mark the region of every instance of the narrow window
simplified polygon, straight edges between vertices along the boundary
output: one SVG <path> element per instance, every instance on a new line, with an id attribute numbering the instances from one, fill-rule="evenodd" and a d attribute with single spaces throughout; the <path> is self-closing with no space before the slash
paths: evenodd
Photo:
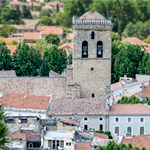
<path id="1" fill-rule="evenodd" d="M 9 118 L 5 120 L 4 119 L 4 123 L 15 123 L 15 122 L 14 118 Z"/>
<path id="2" fill-rule="evenodd" d="M 104 120 L 102 119 L 104 118 L 99 118 L 100 121 Z"/>
<path id="3" fill-rule="evenodd" d="M 87 121 L 87 118 L 84 118 L 85 121 Z"/>
<path id="4" fill-rule="evenodd" d="M 94 92 L 92 95 L 92 98 L 96 97 L 95 96 Z"/>
<path id="5" fill-rule="evenodd" d="M 130 137 L 132 130 L 132 128 L 131 127 L 127 127 L 127 135 L 129 135 Z"/>
<path id="6" fill-rule="evenodd" d="M 93 66 L 91 69 L 92 73 L 94 70 Z"/>
<path id="7" fill-rule="evenodd" d="M 102 41 L 98 41 L 97 44 L 97 58 L 102 58 L 103 56 L 103 45 Z"/>
<path id="8" fill-rule="evenodd" d="M 95 39 L 95 32 L 93 30 L 91 33 L 91 39 Z"/>
<path id="9" fill-rule="evenodd" d="M 100 124 L 99 129 L 103 131 L 103 126 L 104 125 Z"/>
<path id="10" fill-rule="evenodd" d="M 140 122 L 144 122 L 144 118 L 140 118 Z"/>
<path id="11" fill-rule="evenodd" d="M 144 127 L 140 127 L 140 135 L 144 135 Z"/>
<path id="12" fill-rule="evenodd" d="M 115 122 L 119 122 L 119 118 L 115 118 Z"/>
<path id="13" fill-rule="evenodd" d="M 119 137 L 119 127 L 115 127 L 115 135 L 116 133 Z"/>
<path id="14" fill-rule="evenodd" d="M 131 122 L 131 118 L 128 118 L 128 122 Z"/>
<path id="15" fill-rule="evenodd" d="M 88 125 L 84 125 L 84 130 L 88 130 Z"/>
<path id="16" fill-rule="evenodd" d="M 87 41 L 83 41 L 82 44 L 82 58 L 88 58 L 88 42 Z"/>

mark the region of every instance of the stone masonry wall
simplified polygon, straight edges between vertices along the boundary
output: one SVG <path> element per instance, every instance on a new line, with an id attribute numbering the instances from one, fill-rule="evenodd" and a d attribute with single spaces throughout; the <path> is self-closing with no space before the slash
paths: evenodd
<path id="1" fill-rule="evenodd" d="M 62 97 L 64 97 L 66 94 L 66 78 L 57 78 L 33 77 L 18 77 L 14 78 L 0 78 L 0 92 L 3 93 L 21 93 L 29 95 L 44 96 L 51 96 L 53 95 L 59 98 Z"/>

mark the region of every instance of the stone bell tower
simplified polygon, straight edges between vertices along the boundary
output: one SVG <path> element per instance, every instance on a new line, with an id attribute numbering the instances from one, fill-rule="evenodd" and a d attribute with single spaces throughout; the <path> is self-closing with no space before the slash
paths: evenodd
<path id="1" fill-rule="evenodd" d="M 96 12 L 92 11 L 88 11 L 79 18 L 74 17 L 72 21 L 73 23 L 73 79 L 76 85 L 79 85 L 81 90 L 81 98 L 106 98 L 107 92 L 110 91 L 111 77 L 111 21 L 107 19 L 106 20 L 103 16 Z"/>

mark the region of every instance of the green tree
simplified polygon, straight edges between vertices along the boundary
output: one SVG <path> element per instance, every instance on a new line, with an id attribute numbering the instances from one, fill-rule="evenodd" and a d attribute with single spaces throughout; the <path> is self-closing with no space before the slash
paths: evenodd
<path id="1" fill-rule="evenodd" d="M 67 59 L 68 59 L 68 65 L 71 65 L 72 63 L 72 53 L 70 53 Z"/>
<path id="2" fill-rule="evenodd" d="M 4 123 L 5 118 L 6 120 L 6 115 L 4 114 L 4 110 L 2 105 L 0 105 L 0 148 L 2 149 L 6 149 L 6 145 L 9 141 L 9 139 L 7 137 L 9 133 L 9 131 L 7 127 Z"/>
<path id="3" fill-rule="evenodd" d="M 6 7 L 2 9 L 0 18 L 1 22 L 1 24 L 21 24 L 24 22 L 21 20 L 21 16 L 19 16 L 19 15 L 15 8 L 11 7 Z"/>
<path id="4" fill-rule="evenodd" d="M 43 65 L 47 65 L 44 67 L 47 68 L 47 73 L 45 74 L 48 74 L 50 70 L 52 70 L 60 74 L 63 72 L 67 65 L 67 57 L 66 52 L 60 49 L 60 51 L 57 47 L 53 45 L 49 47 L 48 47 L 46 51 L 44 53 L 43 61 L 45 64 Z"/>
<path id="5" fill-rule="evenodd" d="M 6 25 L 2 25 L 4 26 L 0 27 L 0 35 L 1 37 L 5 37 L 6 38 L 10 36 L 14 33 L 16 33 L 17 29 L 14 27 Z"/>
<path id="6" fill-rule="evenodd" d="M 46 42 L 50 44 L 59 45 L 60 44 L 60 40 L 58 36 L 54 34 L 47 34 L 45 38 L 45 40 L 48 41 Z"/>
<path id="7" fill-rule="evenodd" d="M 148 39 L 144 39 L 143 41 L 148 44 L 150 44 L 150 38 L 146 38 Z"/>
<path id="8" fill-rule="evenodd" d="M 129 77 L 135 78 L 135 74 L 139 73 L 138 72 L 137 67 L 138 69 L 139 64 L 142 59 L 142 58 L 144 55 L 144 53 L 138 45 L 133 45 L 127 42 L 127 43 L 122 44 L 122 47 L 121 45 L 120 50 L 116 56 L 115 55 L 114 68 L 115 75 L 114 77 L 117 82 L 119 79 L 119 77 L 126 75 Z"/>
<path id="9" fill-rule="evenodd" d="M 46 40 L 44 39 L 42 40 L 40 40 L 35 43 L 37 44 L 33 46 L 34 48 L 41 52 L 44 52 L 48 47 L 49 46 L 51 45 L 49 44 L 48 44 Z"/>
<path id="10" fill-rule="evenodd" d="M 12 59 L 10 55 L 10 50 L 7 49 L 6 45 L 2 42 L 0 42 L 0 70 L 4 69 L 5 70 L 10 70 L 12 68 L 12 64 L 10 63 L 12 63 Z"/>
<path id="11" fill-rule="evenodd" d="M 52 10 L 50 9 L 46 10 L 42 10 L 40 13 L 40 19 L 43 15 L 44 16 L 50 17 L 52 13 Z"/>
<path id="12" fill-rule="evenodd" d="M 145 53 L 142 59 L 139 64 L 139 66 L 137 70 L 139 71 L 139 74 L 145 74 L 150 75 L 150 54 L 149 53 Z"/>
<path id="13" fill-rule="evenodd" d="M 22 10 L 22 17 L 28 19 L 32 19 L 32 16 L 29 8 L 25 5 L 23 5 Z"/>
<path id="14" fill-rule="evenodd" d="M 42 16 L 39 21 L 37 25 L 42 26 L 48 26 L 53 25 L 53 22 L 51 18 L 47 16 Z"/>
<path id="15" fill-rule="evenodd" d="M 37 76 L 39 73 L 41 64 L 42 60 L 41 62 L 41 57 L 40 53 L 36 51 L 33 47 L 30 47 L 24 43 L 20 43 L 15 53 L 14 54 L 14 63 L 16 74 L 19 76 Z"/>

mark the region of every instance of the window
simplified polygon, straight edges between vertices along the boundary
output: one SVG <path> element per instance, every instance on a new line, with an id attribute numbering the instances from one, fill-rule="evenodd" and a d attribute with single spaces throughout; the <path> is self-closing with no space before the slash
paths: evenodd
<path id="1" fill-rule="evenodd" d="M 71 146 L 71 143 L 69 142 L 66 143 L 67 146 Z"/>
<path id="2" fill-rule="evenodd" d="M 119 118 L 115 118 L 115 122 L 119 122 Z"/>
<path id="3" fill-rule="evenodd" d="M 27 123 L 27 118 L 20 118 L 21 123 Z"/>
<path id="4" fill-rule="evenodd" d="M 144 118 L 140 118 L 140 122 L 144 122 Z"/>
<path id="5" fill-rule="evenodd" d="M 140 135 L 144 135 L 144 127 L 142 127 L 144 126 L 140 127 Z"/>
<path id="6" fill-rule="evenodd" d="M 89 119 L 85 118 L 83 119 L 86 121 Z"/>
<path id="7" fill-rule="evenodd" d="M 102 119 L 104 118 L 99 118 L 100 121 L 104 120 Z"/>
<path id="8" fill-rule="evenodd" d="M 88 42 L 87 41 L 83 41 L 82 44 L 82 58 L 88 58 Z"/>
<path id="9" fill-rule="evenodd" d="M 99 126 L 99 130 L 103 130 L 103 125 L 101 123 Z"/>
<path id="10" fill-rule="evenodd" d="M 84 130 L 88 130 L 88 125 L 84 125 Z"/>
<path id="11" fill-rule="evenodd" d="M 13 118 L 9 118 L 5 120 L 4 123 L 15 123 L 15 122 Z"/>
<path id="12" fill-rule="evenodd" d="M 116 133 L 119 137 L 119 127 L 115 127 L 115 135 Z"/>
<path id="13" fill-rule="evenodd" d="M 94 71 L 94 68 L 92 66 L 91 71 Z"/>
<path id="14" fill-rule="evenodd" d="M 94 39 L 95 37 L 95 32 L 93 30 L 91 33 L 91 39 Z"/>
<path id="15" fill-rule="evenodd" d="M 128 122 L 131 122 L 131 118 L 128 118 Z"/>
<path id="16" fill-rule="evenodd" d="M 127 135 L 131 135 L 132 129 L 130 126 L 128 127 L 127 128 Z"/>
<path id="17" fill-rule="evenodd" d="M 98 41 L 97 44 L 97 58 L 102 58 L 103 56 L 103 45 L 102 41 Z"/>
<path id="18" fill-rule="evenodd" d="M 95 96 L 94 92 L 93 94 L 92 92 L 92 98 L 96 97 Z"/>

